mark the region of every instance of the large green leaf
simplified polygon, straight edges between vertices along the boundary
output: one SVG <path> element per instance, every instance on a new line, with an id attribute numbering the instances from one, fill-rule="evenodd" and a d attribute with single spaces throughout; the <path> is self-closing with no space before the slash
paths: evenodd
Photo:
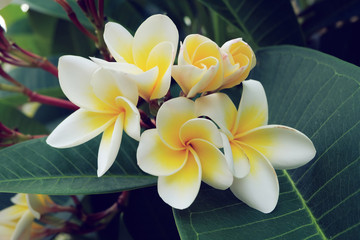
<path id="1" fill-rule="evenodd" d="M 32 193 L 51 194 L 55 195 L 60 194 L 68 195 L 81 194 L 95 194 L 120 191 L 125 190 L 152 185 L 156 182 L 156 178 L 145 174 L 137 166 L 135 157 L 137 145 L 137 142 L 131 139 L 124 134 L 120 152 L 117 159 L 107 174 L 98 179 L 97 174 L 97 150 L 99 146 L 99 137 L 77 147 L 62 150 L 53 148 L 47 145 L 44 138 L 24 142 L 11 147 L 6 148 L 0 151 L 0 165 L 2 166 L 0 170 L 0 192 L 15 192 Z"/>
<path id="2" fill-rule="evenodd" d="M 284 46 L 266 48 L 257 52 L 258 63 L 251 77 L 262 82 L 268 97 L 270 116 L 269 122 L 287 125 L 302 131 L 311 138 L 317 150 L 317 155 L 309 164 L 295 170 L 277 172 L 280 185 L 280 196 L 278 205 L 272 213 L 264 214 L 250 208 L 234 197 L 230 191 L 220 191 L 208 188 L 202 190 L 192 206 L 188 210 L 174 211 L 176 220 L 182 239 L 293 239 L 357 239 L 360 235 L 360 207 L 359 200 L 360 194 L 359 181 L 360 165 L 359 161 L 360 119 L 360 93 L 359 88 L 360 68 L 324 54 L 304 48 Z M 237 100 L 241 89 L 233 89 L 232 93 L 237 92 Z"/>
<path id="3" fill-rule="evenodd" d="M 228 22 L 238 29 L 241 34 L 241 37 L 251 45 L 255 49 L 262 46 L 267 46 L 281 44 L 288 44 L 303 45 L 304 42 L 300 28 L 295 15 L 291 6 L 290 1 L 286 0 L 271 1 L 261 0 L 241 0 L 198 0 L 202 3 L 215 11 Z"/>

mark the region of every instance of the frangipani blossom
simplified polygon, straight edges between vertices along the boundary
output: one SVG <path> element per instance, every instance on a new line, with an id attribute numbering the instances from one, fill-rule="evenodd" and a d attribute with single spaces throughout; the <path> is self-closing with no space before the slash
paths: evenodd
<path id="1" fill-rule="evenodd" d="M 140 96 L 147 101 L 164 97 L 170 88 L 171 76 L 171 70 L 176 54 L 178 43 L 178 31 L 171 19 L 164 15 L 153 15 L 144 21 L 137 30 L 134 37 L 121 25 L 113 22 L 110 22 L 105 25 L 104 38 L 106 44 L 110 52 L 118 63 L 114 67 L 125 73 L 127 78 L 132 80 L 137 84 Z"/>
<path id="2" fill-rule="evenodd" d="M 225 157 L 217 147 L 222 147 L 222 139 L 219 131 L 215 124 L 209 120 L 202 118 L 197 118 L 195 111 L 195 103 L 187 98 L 179 97 L 165 102 L 160 108 L 158 112 L 156 121 L 157 129 L 151 129 L 146 131 L 142 134 L 137 152 L 137 159 L 139 167 L 144 171 L 155 176 L 159 176 L 158 181 L 158 191 L 161 198 L 172 207 L 179 209 L 183 209 L 189 207 L 196 197 L 199 191 L 201 180 L 210 185 L 218 189 L 225 189 L 229 187 L 233 180 L 232 175 L 227 166 Z"/>
<path id="3" fill-rule="evenodd" d="M 22 240 L 37 239 L 36 235 L 42 231 L 43 227 L 35 222 L 34 223 L 34 219 L 40 219 L 41 214 L 45 213 L 54 203 L 49 196 L 45 195 L 33 194 L 17 194 L 10 200 L 15 204 L 0 211 L 0 231 L 2 240 Z"/>
<path id="4" fill-rule="evenodd" d="M 140 139 L 140 115 L 136 106 L 138 99 L 138 91 L 135 83 L 127 80 L 123 77 L 124 73 L 118 73 L 99 67 L 99 65 L 85 58 L 73 56 L 64 56 L 59 59 L 59 79 L 61 88 L 70 101 L 81 108 L 73 113 L 57 126 L 47 139 L 47 143 L 53 147 L 62 148 L 67 148 L 79 145 L 103 133 L 98 154 L 98 169 L 97 173 L 100 178 L 111 166 L 115 160 L 120 147 L 123 130 L 132 138 L 138 140 Z"/>
<path id="5" fill-rule="evenodd" d="M 223 75 L 224 73 L 222 56 L 218 45 L 207 37 L 197 34 L 191 34 L 186 37 L 183 44 L 181 46 L 178 58 L 178 65 L 174 65 L 172 69 L 172 75 L 174 79 L 179 85 L 186 96 L 190 98 L 194 97 L 198 93 L 217 90 L 223 85 Z"/>
<path id="6" fill-rule="evenodd" d="M 246 79 L 249 74 L 250 70 L 256 65 L 256 60 L 255 55 L 253 51 L 249 45 L 240 38 L 238 38 L 225 42 L 221 48 L 221 52 L 223 57 L 224 69 L 224 78 L 223 83 L 220 89 L 230 88 L 239 84 Z"/>
<path id="7" fill-rule="evenodd" d="M 279 125 L 267 125 L 268 117 L 268 107 L 265 92 L 260 82 L 252 80 L 243 81 L 243 92 L 238 111 L 228 96 L 222 93 L 216 93 L 202 97 L 196 100 L 196 106 L 198 115 L 204 115 L 210 117 L 221 129 L 223 133 L 225 154 L 227 158 L 229 166 L 234 176 L 234 181 L 230 188 L 234 195 L 251 207 L 265 213 L 271 212 L 275 207 L 277 203 L 279 194 L 279 189 L 278 180 L 274 169 L 292 169 L 303 165 L 310 161 L 315 155 L 316 151 L 311 140 L 302 133 L 290 127 Z"/>

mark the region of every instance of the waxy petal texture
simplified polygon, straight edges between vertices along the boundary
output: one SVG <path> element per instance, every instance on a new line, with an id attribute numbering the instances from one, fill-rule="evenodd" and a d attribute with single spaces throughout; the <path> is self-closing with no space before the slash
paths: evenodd
<path id="1" fill-rule="evenodd" d="M 132 64 L 134 63 L 133 58 L 132 50 L 133 42 L 133 37 L 124 27 L 119 24 L 112 22 L 110 22 L 105 25 L 104 34 L 104 40 L 111 54 L 115 59 L 118 62 L 126 62 Z"/>
<path id="2" fill-rule="evenodd" d="M 233 177 L 227 165 L 225 157 L 217 147 L 206 141 L 202 139 L 195 139 L 191 141 L 191 145 L 199 159 L 201 164 L 202 170 L 202 180 L 209 185 L 217 189 L 225 190 L 230 187 L 233 181 Z"/>
<path id="3" fill-rule="evenodd" d="M 111 167 L 115 160 L 119 150 L 121 143 L 123 130 L 124 120 L 124 113 L 120 113 L 117 117 L 115 122 L 105 130 L 102 136 L 99 148 L 98 157 L 98 167 L 97 174 L 99 178 Z"/>
<path id="4" fill-rule="evenodd" d="M 273 168 L 269 162 L 262 154 L 251 148 L 246 146 L 242 146 L 245 152 L 249 159 L 250 163 L 250 170 L 249 174 L 242 178 L 234 178 L 234 182 L 230 188 L 234 195 L 249 206 L 258 210 L 264 213 L 268 213 L 272 211 L 275 207 L 277 203 L 279 194 L 279 187 L 277 177 L 275 172 Z"/>
<path id="5" fill-rule="evenodd" d="M 107 112 L 111 111 L 111 108 L 104 104 L 100 99 L 96 97 L 90 82 L 93 74 L 99 67 L 98 65 L 91 61 L 87 59 L 81 57 L 73 56 L 62 56 L 59 60 L 59 82 L 62 90 L 69 100 L 79 107 L 92 111 Z"/>
<path id="6" fill-rule="evenodd" d="M 101 133 L 108 127 L 115 122 L 117 116 L 113 114 L 99 114 L 95 112 L 91 112 L 83 109 L 79 109 L 73 113 L 57 126 L 53 131 L 47 138 L 47 142 L 50 146 L 58 148 L 67 148 L 77 146 L 88 141 Z"/>
<path id="7" fill-rule="evenodd" d="M 312 159 L 313 159 L 316 153 L 315 147 L 310 139 L 302 133 L 295 129 L 280 125 L 269 125 L 257 128 L 247 133 L 239 139 L 246 143 L 265 155 L 275 169 L 290 169 L 299 167 L 306 164 Z"/>
<path id="8" fill-rule="evenodd" d="M 170 148 L 177 149 L 184 149 L 184 145 L 181 141 L 179 133 L 182 126 L 185 122 L 191 119 L 196 118 L 195 111 L 195 106 L 194 102 L 186 98 L 180 97 L 164 103 L 158 112 L 157 117 L 156 123 L 159 134 L 162 139 Z"/>
<path id="9" fill-rule="evenodd" d="M 178 171 L 176 173 L 169 176 L 159 176 L 158 181 L 158 191 L 160 196 L 166 203 L 175 208 L 180 209 L 184 209 L 190 206 L 195 199 L 198 193 L 200 188 L 202 172 L 198 157 L 193 155 L 194 154 L 189 153 L 188 158 L 184 166 Z"/>
<path id="10" fill-rule="evenodd" d="M 243 83 L 243 92 L 240 103 L 236 120 L 235 125 L 232 131 L 235 136 L 235 134 L 240 134 L 260 126 L 266 125 L 268 120 L 268 108 L 266 96 L 264 89 L 260 82 L 253 80 L 248 80 Z"/>
<path id="11" fill-rule="evenodd" d="M 135 62 L 140 68 L 144 68 L 146 65 L 148 56 L 154 47 L 158 44 L 162 42 L 170 42 L 173 46 L 175 50 L 178 45 L 179 38 L 178 31 L 175 25 L 170 18 L 165 15 L 159 15 L 154 15 L 145 20 L 139 27 L 136 32 L 134 36 L 133 54 Z M 176 51 L 172 53 L 173 61 L 175 56 Z"/>
<path id="12" fill-rule="evenodd" d="M 27 210 L 20 219 L 17 224 L 15 230 L 12 235 L 12 240 L 30 240 L 31 231 L 31 227 L 34 220 L 34 216 L 31 212 L 30 210 Z"/>
<path id="13" fill-rule="evenodd" d="M 164 144 L 159 135 L 156 129 L 151 129 L 144 132 L 141 136 L 137 153 L 137 158 L 139 167 L 144 171 L 150 174 L 157 176 L 167 176 L 173 174 L 182 168 L 185 163 L 186 163 L 188 155 L 188 151 L 185 150 L 175 151 Z"/>

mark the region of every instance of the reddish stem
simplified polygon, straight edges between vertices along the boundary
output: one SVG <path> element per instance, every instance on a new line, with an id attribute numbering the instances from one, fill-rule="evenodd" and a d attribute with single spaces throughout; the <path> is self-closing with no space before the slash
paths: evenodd
<path id="1" fill-rule="evenodd" d="M 70 5 L 65 1 L 67 0 L 53 0 L 55 1 L 61 5 L 66 12 L 71 21 L 74 23 L 76 27 L 88 37 L 92 39 L 94 42 L 98 42 L 97 37 L 87 30 L 79 21 L 75 13 L 72 9 Z"/>

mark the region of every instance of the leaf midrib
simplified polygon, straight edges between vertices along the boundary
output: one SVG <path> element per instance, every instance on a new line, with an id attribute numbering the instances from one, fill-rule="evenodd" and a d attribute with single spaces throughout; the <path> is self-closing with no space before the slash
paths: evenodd
<path id="1" fill-rule="evenodd" d="M 283 170 L 284 175 L 286 176 L 289 182 L 300 200 L 305 209 L 308 213 L 318 232 L 322 238 L 322 239 L 326 240 L 328 239 L 320 227 L 316 219 L 311 210 L 307 205 L 305 200 L 300 192 L 296 186 L 294 182 L 286 170 Z"/>

